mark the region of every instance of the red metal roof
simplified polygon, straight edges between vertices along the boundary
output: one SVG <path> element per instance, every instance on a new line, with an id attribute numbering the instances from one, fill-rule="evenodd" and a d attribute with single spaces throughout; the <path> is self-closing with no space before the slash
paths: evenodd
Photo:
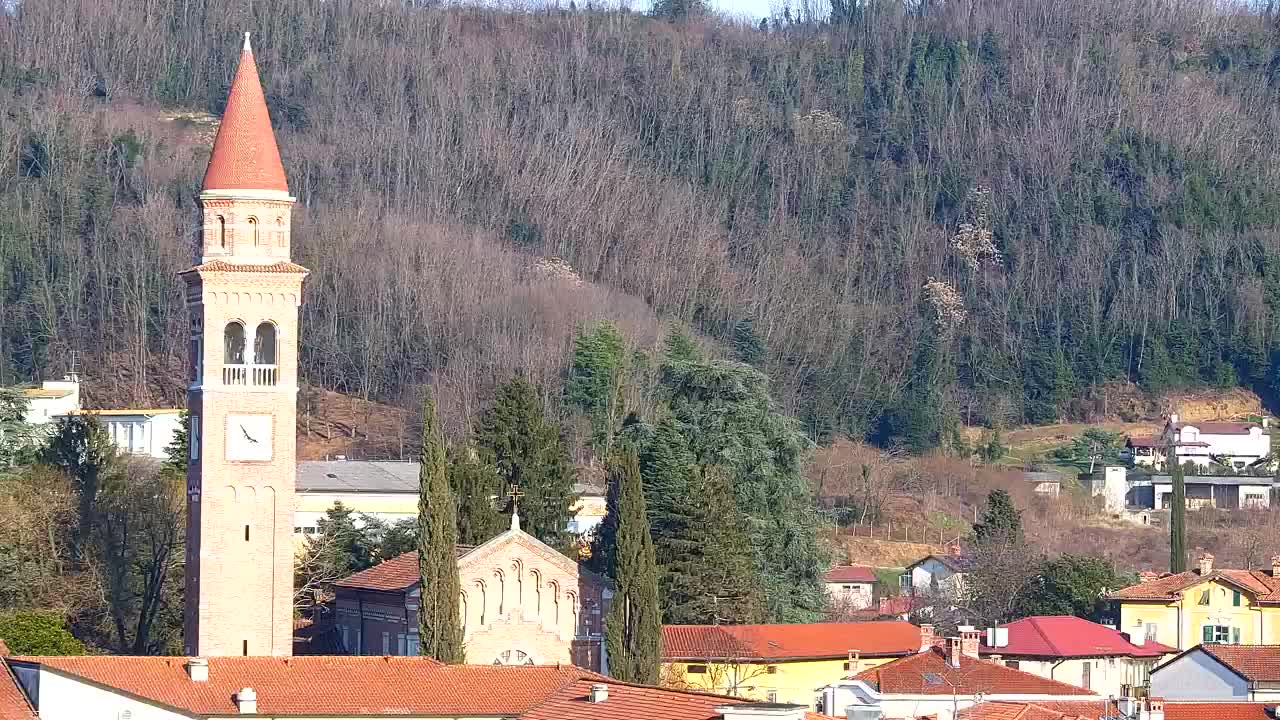
<path id="1" fill-rule="evenodd" d="M 825 574 L 825 583 L 874 583 L 876 579 L 874 570 L 868 566 L 850 565 L 840 565 L 832 568 Z"/>
<path id="2" fill-rule="evenodd" d="M 980 649 L 981 654 L 999 654 L 1010 657 L 1042 657 L 1065 658 L 1100 657 L 1155 657 L 1178 653 L 1177 649 L 1152 642 L 1134 646 L 1121 632 L 1075 616 L 1033 616 L 1006 624 L 1009 636 L 1007 646 L 994 648 L 983 645 Z"/>
<path id="3" fill-rule="evenodd" d="M 961 655 L 958 669 L 947 662 L 945 649 L 936 646 L 910 656 L 859 673 L 850 679 L 864 681 L 884 694 L 971 695 L 978 692 L 987 694 L 1091 696 L 1096 694 L 1088 690 L 1057 681 L 1044 678 L 990 661 Z M 940 682 L 930 683 L 926 674 L 939 676 Z"/>
<path id="4" fill-rule="evenodd" d="M 604 677 L 572 666 L 530 666 L 444 665 L 425 657 L 300 656 L 289 658 L 257 657 L 208 657 L 209 677 L 206 682 L 193 682 L 187 675 L 184 658 L 164 657 L 83 656 L 14 658 L 19 662 L 39 663 L 42 667 L 110 687 L 183 712 L 199 715 L 235 715 L 238 711 L 233 699 L 240 688 L 251 687 L 257 694 L 258 712 L 263 715 L 390 715 L 519 716 L 567 686 L 585 679 L 607 683 Z"/>
<path id="5" fill-rule="evenodd" d="M 846 657 L 850 651 L 858 651 L 862 657 L 889 657 L 917 652 L 921 644 L 920 629 L 914 625 L 901 621 L 875 621 L 871 622 L 751 625 L 669 625 L 663 627 L 663 655 L 666 660 L 683 659 L 706 660 L 716 659 L 759 660 L 775 660 Z"/>
<path id="6" fill-rule="evenodd" d="M 246 34 L 245 43 L 231 87 L 203 183 L 203 190 L 255 189 L 288 192 L 287 181 L 276 142 L 255 60 Z"/>

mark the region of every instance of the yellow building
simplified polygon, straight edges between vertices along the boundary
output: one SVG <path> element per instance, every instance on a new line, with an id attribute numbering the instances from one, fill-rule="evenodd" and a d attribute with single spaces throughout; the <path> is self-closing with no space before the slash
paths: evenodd
<path id="1" fill-rule="evenodd" d="M 667 687 L 700 690 L 757 700 L 815 706 L 822 687 L 859 672 L 920 651 L 922 646 L 922 629 L 903 621 L 881 621 L 873 622 L 717 626 L 705 625 L 668 625 L 663 628 L 662 684 Z M 932 629 L 926 627 L 923 633 L 932 640 Z"/>
<path id="2" fill-rule="evenodd" d="M 1185 651 L 1203 642 L 1252 645 L 1261 644 L 1280 644 L 1280 557 L 1273 558 L 1270 570 L 1213 569 L 1213 555 L 1206 553 L 1200 557 L 1195 570 L 1161 576 L 1147 575 L 1139 584 L 1125 588 L 1108 596 L 1119 605 L 1121 631 Z"/>

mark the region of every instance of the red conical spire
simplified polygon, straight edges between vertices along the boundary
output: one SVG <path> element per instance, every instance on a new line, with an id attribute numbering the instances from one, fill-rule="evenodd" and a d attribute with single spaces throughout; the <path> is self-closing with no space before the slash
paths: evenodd
<path id="1" fill-rule="evenodd" d="M 272 128 L 261 83 L 249 41 L 249 33 L 245 33 L 245 41 L 238 67 L 232 83 L 223 117 L 218 130 L 209 164 L 203 182 L 203 190 L 266 190 L 288 192 L 287 182 Z"/>

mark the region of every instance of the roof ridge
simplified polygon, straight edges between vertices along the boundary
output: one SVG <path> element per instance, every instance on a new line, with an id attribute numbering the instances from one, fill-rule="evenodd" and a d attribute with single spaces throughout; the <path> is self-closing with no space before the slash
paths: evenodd
<path id="1" fill-rule="evenodd" d="M 1045 616 L 1033 616 L 1027 619 L 1035 631 L 1052 651 L 1056 655 L 1061 656 L 1063 652 L 1049 637 L 1041 627 L 1039 621 Z"/>

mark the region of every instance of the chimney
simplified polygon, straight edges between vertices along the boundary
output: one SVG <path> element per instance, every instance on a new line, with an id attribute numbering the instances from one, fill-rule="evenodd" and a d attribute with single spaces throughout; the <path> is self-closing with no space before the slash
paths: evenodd
<path id="1" fill-rule="evenodd" d="M 961 656 L 962 652 L 961 645 L 962 640 L 958 637 L 948 637 L 946 640 L 946 651 L 947 663 L 953 668 L 960 668 L 961 664 Z"/>
<path id="2" fill-rule="evenodd" d="M 1214 556 L 1208 552 L 1204 552 L 1200 557 L 1198 563 L 1199 574 L 1203 576 L 1211 573 L 1213 569 L 1213 564 Z"/>
<path id="3" fill-rule="evenodd" d="M 979 657 L 979 652 L 981 633 L 971 627 L 967 626 L 960 629 L 961 647 L 961 651 L 963 654 L 973 658 Z"/>
<path id="4" fill-rule="evenodd" d="M 1140 622 L 1136 624 L 1136 625 L 1133 631 L 1127 634 L 1129 642 L 1133 645 L 1138 646 L 1143 646 L 1145 643 L 1145 626 Z"/>
<path id="5" fill-rule="evenodd" d="M 1140 720 L 1164 720 L 1163 698 L 1150 698 L 1145 701 L 1143 709 L 1140 715 Z"/>
<path id="6" fill-rule="evenodd" d="M 1179 415 L 1176 413 L 1169 413 L 1169 422 L 1175 426 L 1179 421 Z"/>
<path id="7" fill-rule="evenodd" d="M 189 658 L 186 663 L 187 674 L 192 682 L 207 682 L 209 675 L 208 659 L 202 658 Z"/>
<path id="8" fill-rule="evenodd" d="M 1272 577 L 1280 577 L 1280 555 L 1276 555 L 1271 558 L 1271 573 Z"/>
<path id="9" fill-rule="evenodd" d="M 589 702 L 596 704 L 605 702 L 608 698 L 609 693 L 607 684 L 598 683 L 591 686 L 589 697 Z"/>
<path id="10" fill-rule="evenodd" d="M 990 654 L 987 659 L 992 662 L 1004 666 L 1003 656 L 999 654 Z"/>
<path id="11" fill-rule="evenodd" d="M 239 714 L 244 715 L 253 714 L 257 714 L 257 696 L 255 691 L 251 688 L 242 688 L 235 696 L 235 700 Z"/>
<path id="12" fill-rule="evenodd" d="M 920 624 L 921 644 L 920 650 L 925 651 L 932 647 L 937 639 L 934 630 L 934 625 L 927 623 Z"/>

